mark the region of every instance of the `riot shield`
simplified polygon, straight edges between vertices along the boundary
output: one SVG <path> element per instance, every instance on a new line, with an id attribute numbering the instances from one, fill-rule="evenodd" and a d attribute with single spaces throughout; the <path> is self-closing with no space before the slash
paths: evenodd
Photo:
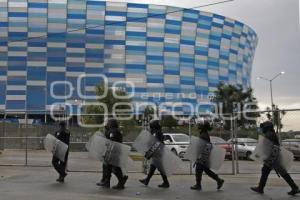
<path id="1" fill-rule="evenodd" d="M 254 151 L 251 155 L 250 158 L 254 160 L 259 162 L 263 162 L 267 159 L 268 159 L 271 154 L 272 150 L 273 143 L 268 139 L 261 135 L 260 134 L 257 145 Z"/>
<path id="2" fill-rule="evenodd" d="M 89 154 L 90 157 L 101 161 L 102 163 L 103 159 L 106 149 L 106 141 L 107 139 L 103 137 L 103 139 L 101 138 L 99 138 L 103 136 L 96 134 L 94 134 L 90 139 L 86 145 L 86 149 L 88 150 Z"/>
<path id="3" fill-rule="evenodd" d="M 226 153 L 226 151 L 225 149 L 215 145 L 212 145 L 212 148 L 209 159 L 209 166 L 211 169 L 218 170 L 220 169 L 224 161 Z"/>
<path id="4" fill-rule="evenodd" d="M 190 161 L 195 162 L 202 156 L 203 156 L 203 152 L 206 151 L 208 144 L 211 144 L 206 141 L 198 137 L 192 136 L 191 139 L 191 143 L 189 146 L 185 155 L 185 158 L 189 159 Z M 215 170 L 219 170 L 222 165 L 225 158 L 226 153 L 225 149 L 222 148 L 215 145 L 212 145 L 212 146 L 208 159 L 208 167 Z"/>
<path id="5" fill-rule="evenodd" d="M 127 165 L 128 157 L 130 153 L 131 147 L 127 145 L 109 140 L 102 136 L 97 134 L 93 135 L 87 144 L 86 147 L 89 152 L 90 156 L 93 158 L 112 165 L 121 168 L 123 173 L 126 174 L 127 172 Z"/>
<path id="6" fill-rule="evenodd" d="M 60 160 L 64 162 L 65 162 L 65 157 L 68 150 L 68 145 L 61 141 L 57 139 L 57 138 L 50 134 L 48 134 L 44 140 L 44 146 L 46 150 L 50 153 L 51 153 Z"/>
<path id="7" fill-rule="evenodd" d="M 169 176 L 174 173 L 179 164 L 180 164 L 181 160 L 156 138 L 147 131 L 142 131 L 139 136 L 138 136 L 134 142 L 133 147 L 140 153 L 149 159 L 151 158 L 151 162 L 154 166 L 158 168 L 160 172 L 168 176 Z"/>
<path id="8" fill-rule="evenodd" d="M 279 148 L 281 149 L 279 156 L 280 165 L 287 171 L 289 171 L 291 168 L 294 160 L 294 156 L 293 153 L 287 150 L 283 147 Z"/>
<path id="9" fill-rule="evenodd" d="M 193 162 L 196 162 L 204 148 L 207 143 L 207 142 L 203 140 L 198 137 L 192 136 L 191 139 L 190 144 L 186 152 L 184 157 L 189 160 Z"/>
<path id="10" fill-rule="evenodd" d="M 258 143 L 254 151 L 250 157 L 252 159 L 261 163 L 264 163 L 269 160 L 273 153 L 276 146 L 274 145 L 272 141 L 261 135 L 259 137 Z M 281 166 L 282 167 L 287 171 L 291 168 L 293 161 L 294 158 L 293 153 L 287 150 L 283 147 L 281 146 L 278 152 L 278 154 L 279 154 L 277 159 L 276 162 L 279 162 Z"/>

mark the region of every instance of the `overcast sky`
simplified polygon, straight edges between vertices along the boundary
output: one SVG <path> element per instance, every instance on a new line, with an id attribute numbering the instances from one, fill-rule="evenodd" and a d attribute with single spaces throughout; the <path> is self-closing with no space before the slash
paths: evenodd
<path id="1" fill-rule="evenodd" d="M 207 8 L 205 10 L 214 12 L 235 18 L 249 25 L 255 30 L 259 37 L 259 41 L 254 60 L 252 75 L 252 85 L 255 95 L 258 99 L 261 109 L 265 109 L 266 105 L 270 105 L 270 91 L 268 82 L 261 80 L 256 80 L 257 76 L 262 76 L 271 78 L 281 71 L 286 71 L 284 75 L 277 78 L 273 83 L 273 89 L 274 103 L 279 105 L 280 108 L 300 108 L 300 43 L 299 20 L 299 0 L 235 0 L 234 2 Z M 300 111 L 296 112 L 288 112 L 283 120 L 285 130 L 300 130 Z"/>
<path id="2" fill-rule="evenodd" d="M 219 14 L 236 19 L 252 27 L 258 35 L 259 41 L 254 60 L 252 75 L 252 85 L 255 95 L 258 99 L 261 109 L 265 109 L 265 107 L 270 105 L 270 91 L 268 82 L 255 79 L 259 76 L 270 78 L 282 71 L 287 72 L 282 76 L 278 77 L 273 83 L 273 89 L 274 103 L 279 105 L 282 108 L 300 108 L 300 44 L 299 21 L 299 0 L 235 0 L 235 1 L 224 4 L 201 8 L 201 10 L 213 12 Z M 190 8 L 191 7 L 217 2 L 223 0 L 133 0 L 122 0 L 128 2 L 146 3 L 168 5 Z M 294 129 L 300 130 L 300 111 L 286 114 L 285 121 L 285 130 Z"/>

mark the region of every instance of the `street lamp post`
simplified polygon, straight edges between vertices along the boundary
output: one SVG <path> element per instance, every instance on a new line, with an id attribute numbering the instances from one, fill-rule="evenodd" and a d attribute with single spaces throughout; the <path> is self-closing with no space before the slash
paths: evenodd
<path id="1" fill-rule="evenodd" d="M 273 124 L 275 124 L 274 121 L 274 107 L 275 107 L 273 99 L 273 91 L 272 84 L 275 79 L 281 75 L 285 74 L 285 72 L 283 71 L 279 73 L 272 78 L 270 79 L 263 77 L 261 76 L 256 78 L 259 79 L 264 80 L 269 82 L 270 87 L 271 103 L 272 118 Z"/>
<path id="2" fill-rule="evenodd" d="M 273 112 L 274 105 L 273 96 L 273 90 L 272 86 L 273 80 L 274 80 L 281 75 L 285 74 L 286 73 L 282 71 L 282 72 L 279 73 L 272 78 L 270 79 L 266 78 L 262 76 L 257 77 L 257 79 L 259 79 L 264 80 L 269 82 L 270 87 L 271 103 L 271 108 Z"/>

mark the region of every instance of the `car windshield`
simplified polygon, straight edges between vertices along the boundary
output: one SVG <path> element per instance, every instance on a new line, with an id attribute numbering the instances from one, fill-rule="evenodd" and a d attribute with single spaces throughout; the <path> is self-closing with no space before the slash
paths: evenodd
<path id="1" fill-rule="evenodd" d="M 181 135 L 174 135 L 172 136 L 175 142 L 187 142 L 188 144 L 189 140 L 189 136 L 183 134 Z"/>
<path id="2" fill-rule="evenodd" d="M 227 143 L 224 139 L 217 137 L 210 137 L 212 143 L 219 143 L 226 144 Z"/>
<path id="3" fill-rule="evenodd" d="M 257 140 L 253 139 L 248 139 L 243 142 L 248 146 L 256 146 L 257 144 Z"/>
<path id="4" fill-rule="evenodd" d="M 247 143 L 247 146 L 256 146 L 257 144 L 257 142 L 253 141 L 249 141 L 249 143 Z"/>
<path id="5" fill-rule="evenodd" d="M 257 145 L 257 141 L 256 139 L 246 138 L 237 138 L 238 142 L 238 144 L 244 144 L 248 146 L 255 146 Z M 232 139 L 229 139 L 228 142 L 231 143 L 232 141 Z"/>

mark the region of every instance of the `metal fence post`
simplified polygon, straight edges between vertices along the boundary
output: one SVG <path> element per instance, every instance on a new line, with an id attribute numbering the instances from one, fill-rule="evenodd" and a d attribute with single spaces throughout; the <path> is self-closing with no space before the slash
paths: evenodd
<path id="1" fill-rule="evenodd" d="M 278 112 L 277 115 L 278 120 L 277 118 L 278 122 L 277 123 L 278 125 L 278 129 L 277 127 L 278 131 L 278 137 L 280 144 L 282 140 L 281 133 L 281 114 L 279 110 L 276 112 Z"/>
<path id="2" fill-rule="evenodd" d="M 232 174 L 234 175 L 236 174 L 235 169 L 235 161 L 233 155 L 234 157 L 234 151 L 233 144 L 231 144 L 232 150 L 232 159 L 231 157 L 232 161 Z M 231 128 L 231 137 L 233 141 L 234 138 L 234 129 L 233 120 L 233 116 L 232 113 L 230 118 Z"/>
<path id="3" fill-rule="evenodd" d="M 6 123 L 5 120 L 6 116 L 4 111 L 3 115 L 2 126 L 2 134 L 0 136 L 1 138 L 0 142 L 1 140 L 1 144 L 0 144 L 1 146 L 0 151 L 0 155 L 2 150 L 4 151 L 5 147 L 5 130 L 6 132 L 5 127 Z"/>
<path id="4" fill-rule="evenodd" d="M 191 143 L 191 139 L 192 135 L 191 130 L 191 117 L 189 120 L 189 146 Z M 190 175 L 192 175 L 193 171 L 192 173 L 193 164 L 191 160 L 189 161 L 190 169 Z"/>
<path id="5" fill-rule="evenodd" d="M 239 174 L 239 161 L 238 148 L 237 129 L 237 121 L 238 120 L 234 119 L 234 130 L 235 144 L 234 143 L 235 147 L 235 152 L 236 168 L 236 174 Z"/>
<path id="6" fill-rule="evenodd" d="M 29 165 L 28 164 L 28 135 L 27 131 L 28 117 L 26 112 L 25 114 L 25 166 Z"/>

